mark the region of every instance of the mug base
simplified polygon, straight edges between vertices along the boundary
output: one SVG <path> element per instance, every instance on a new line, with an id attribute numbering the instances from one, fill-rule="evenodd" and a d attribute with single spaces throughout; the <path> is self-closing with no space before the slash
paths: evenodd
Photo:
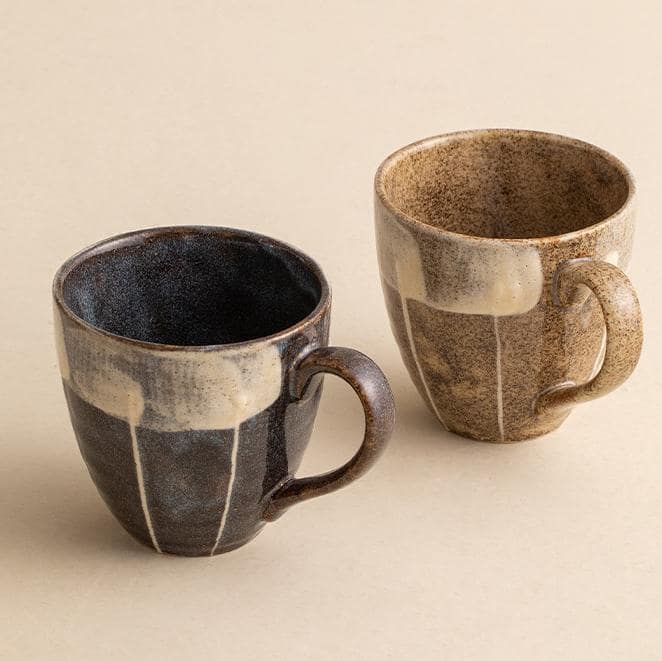
<path id="1" fill-rule="evenodd" d="M 470 430 L 454 428 L 451 424 L 447 429 L 451 433 L 466 439 L 486 443 L 500 444 L 507 445 L 536 439 L 546 435 L 558 429 L 565 420 L 569 414 L 569 411 L 561 416 L 556 415 L 552 421 L 548 420 L 540 421 L 539 424 L 519 431 L 514 434 L 504 434 L 504 436 L 499 436 L 476 434 Z"/>
<path id="2" fill-rule="evenodd" d="M 183 557 L 213 557 L 233 551 L 245 545 L 255 538 L 261 532 L 262 526 L 256 531 L 246 538 L 221 546 L 220 545 L 212 552 L 208 546 L 202 547 L 189 547 L 175 546 L 164 543 L 160 544 L 162 555 L 171 555 Z M 134 534 L 130 533 L 131 537 L 142 545 L 158 553 L 150 539 L 144 539 Z"/>

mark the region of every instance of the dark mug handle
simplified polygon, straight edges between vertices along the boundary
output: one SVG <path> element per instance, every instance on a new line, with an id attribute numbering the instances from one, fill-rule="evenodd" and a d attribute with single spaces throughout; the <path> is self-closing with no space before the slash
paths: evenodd
<path id="1" fill-rule="evenodd" d="M 618 267 L 606 262 L 589 259 L 579 259 L 562 263 L 555 276 L 554 289 L 558 304 L 564 306 L 573 305 L 581 285 L 587 287 L 596 298 L 602 309 L 606 331 L 606 344 L 604 360 L 598 373 L 585 384 L 559 384 L 549 387 L 539 395 L 535 405 L 536 414 L 566 408 L 578 403 L 588 401 L 609 393 L 623 383 L 630 376 L 638 361 L 643 343 L 642 318 L 637 295 L 629 279 Z"/>
<path id="2" fill-rule="evenodd" d="M 323 474 L 302 478 L 290 477 L 272 493 L 263 514 L 263 520 L 274 521 L 288 508 L 297 503 L 338 490 L 360 477 L 371 468 L 383 451 L 392 432 L 394 424 L 395 408 L 392 392 L 384 374 L 372 360 L 356 350 L 340 347 L 321 347 L 312 350 L 301 359 L 292 371 L 291 389 L 294 399 L 300 398 L 311 378 L 318 373 L 329 373 L 341 377 L 351 386 L 360 399 L 365 415 L 365 431 L 362 444 L 354 456 L 341 467 Z"/>

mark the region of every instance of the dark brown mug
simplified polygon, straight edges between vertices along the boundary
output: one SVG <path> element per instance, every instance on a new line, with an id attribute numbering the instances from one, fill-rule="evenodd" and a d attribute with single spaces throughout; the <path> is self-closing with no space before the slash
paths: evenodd
<path id="1" fill-rule="evenodd" d="M 56 338 L 63 384 L 77 441 L 94 483 L 115 517 L 135 538 L 159 551 L 190 556 L 218 554 L 242 546 L 292 504 L 336 490 L 361 476 L 378 458 L 393 428 L 394 406 L 391 391 L 383 374 L 369 358 L 353 349 L 328 347 L 331 296 L 325 277 L 313 260 L 286 244 L 246 231 L 213 227 L 174 227 L 143 230 L 107 239 L 71 257 L 56 273 L 54 284 Z M 340 468 L 315 477 L 294 478 L 309 440 L 321 393 L 322 373 L 336 374 L 353 386 L 364 408 L 366 423 L 363 443 L 353 458 Z"/>
<path id="2" fill-rule="evenodd" d="M 573 405 L 610 392 L 628 377 L 639 359 L 642 341 L 642 321 L 636 294 L 623 271 L 630 261 L 634 228 L 634 184 L 628 169 L 614 156 L 585 142 L 557 135 L 531 131 L 497 129 L 461 132 L 426 139 L 396 151 L 381 164 L 375 179 L 376 236 L 383 289 L 392 328 L 408 370 L 422 397 L 446 429 L 477 440 L 500 442 L 518 441 L 547 433 L 561 424 Z"/>

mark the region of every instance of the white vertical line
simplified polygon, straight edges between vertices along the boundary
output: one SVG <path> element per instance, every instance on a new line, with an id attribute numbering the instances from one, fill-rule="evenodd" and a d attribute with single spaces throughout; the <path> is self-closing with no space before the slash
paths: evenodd
<path id="1" fill-rule="evenodd" d="M 220 541 L 226 524 L 235 478 L 239 439 L 239 424 L 234 428 L 231 455 L 231 466 L 226 495 L 225 503 L 218 531 L 210 556 L 214 556 Z"/>
<path id="2" fill-rule="evenodd" d="M 422 383 L 429 402 L 437 418 L 443 427 L 448 431 L 448 428 L 441 417 L 433 399 L 427 383 L 423 373 L 421 365 L 418 357 L 411 326 L 407 303 L 407 299 L 401 296 L 401 302 L 407 335 L 413 358 L 417 368 L 420 379 Z"/>
<path id="3" fill-rule="evenodd" d="M 142 509 L 147 527 L 149 532 L 152 544 L 157 552 L 162 553 L 161 549 L 157 541 L 150 514 L 147 501 L 141 461 L 135 424 L 133 422 L 129 422 L 130 431 L 132 443 L 132 449 Z"/>
<path id="4" fill-rule="evenodd" d="M 496 384 L 497 406 L 497 417 L 500 440 L 504 440 L 503 402 L 502 377 L 501 354 L 501 345 L 498 322 L 498 317 L 494 314 L 493 321 L 496 344 Z"/>

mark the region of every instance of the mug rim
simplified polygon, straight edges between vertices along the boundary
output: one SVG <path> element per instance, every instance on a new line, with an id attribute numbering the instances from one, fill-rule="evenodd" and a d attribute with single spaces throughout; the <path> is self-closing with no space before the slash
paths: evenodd
<path id="1" fill-rule="evenodd" d="M 59 267 L 55 274 L 52 287 L 53 298 L 59 309 L 74 323 L 95 334 L 146 349 L 168 351 L 204 352 L 250 347 L 263 343 L 270 343 L 285 339 L 313 325 L 331 306 L 331 290 L 322 270 L 315 260 L 297 248 L 287 243 L 263 234 L 247 230 L 223 226 L 201 225 L 175 225 L 140 229 L 122 233 L 105 238 L 82 249 L 71 256 Z M 272 334 L 231 343 L 196 345 L 157 343 L 138 339 L 104 330 L 80 317 L 65 303 L 63 291 L 64 282 L 71 271 L 78 265 L 90 258 L 118 247 L 137 246 L 147 240 L 173 234 L 178 235 L 198 235 L 209 234 L 231 238 L 239 238 L 260 246 L 270 246 L 298 259 L 313 274 L 320 284 L 319 299 L 313 310 L 294 324 Z"/>
<path id="2" fill-rule="evenodd" d="M 375 194 L 382 205 L 401 222 L 424 228 L 428 231 L 460 240 L 496 242 L 511 244 L 537 244 L 572 240 L 605 227 L 623 217 L 633 207 L 636 191 L 636 184 L 633 174 L 623 161 L 606 150 L 586 141 L 556 133 L 536 130 L 509 128 L 481 128 L 477 129 L 462 130 L 426 137 L 399 148 L 387 156 L 380 164 L 375 174 L 374 183 Z M 533 237 L 510 238 L 506 237 L 487 237 L 457 232 L 423 222 L 403 212 L 390 201 L 385 189 L 385 180 L 389 169 L 405 157 L 457 139 L 461 140 L 497 134 L 496 135 L 512 135 L 533 137 L 537 139 L 569 145 L 600 156 L 613 165 L 623 177 L 627 185 L 627 195 L 621 206 L 608 216 L 597 222 L 570 232 Z"/>

